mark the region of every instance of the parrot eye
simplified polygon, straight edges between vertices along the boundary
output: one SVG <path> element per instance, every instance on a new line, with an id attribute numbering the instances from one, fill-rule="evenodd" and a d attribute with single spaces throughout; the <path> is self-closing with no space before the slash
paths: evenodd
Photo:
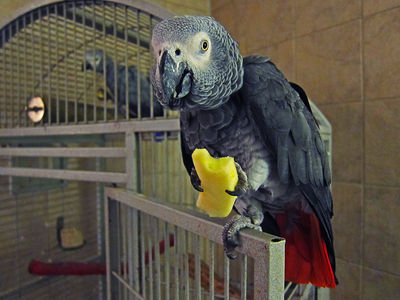
<path id="1" fill-rule="evenodd" d="M 203 40 L 201 43 L 201 48 L 203 51 L 207 51 L 209 46 L 208 42 L 207 40 Z"/>

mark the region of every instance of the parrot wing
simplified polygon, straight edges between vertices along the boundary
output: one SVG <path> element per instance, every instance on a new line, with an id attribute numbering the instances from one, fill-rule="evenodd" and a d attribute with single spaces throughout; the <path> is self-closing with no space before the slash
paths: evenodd
<path id="1" fill-rule="evenodd" d="M 252 116 L 256 127 L 266 147 L 274 153 L 277 164 L 279 179 L 285 183 L 294 182 L 308 201 L 319 221 L 333 271 L 335 270 L 335 262 L 333 244 L 333 235 L 330 220 L 333 214 L 333 207 L 331 193 L 329 187 L 331 180 L 330 171 L 327 154 L 319 133 L 317 124 L 309 107 L 303 103 L 307 99 L 301 99 L 283 75 L 267 57 L 255 56 L 245 57 L 243 62 L 244 68 L 244 81 L 243 86 L 239 93 L 248 105 L 249 112 Z"/>

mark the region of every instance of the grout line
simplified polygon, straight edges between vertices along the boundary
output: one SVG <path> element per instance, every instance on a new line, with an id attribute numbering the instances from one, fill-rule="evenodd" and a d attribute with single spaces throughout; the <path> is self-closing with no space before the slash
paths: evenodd
<path id="1" fill-rule="evenodd" d="M 298 39 L 313 35 L 313 34 L 318 33 L 338 27 L 361 19 L 358 16 L 357 18 L 353 18 L 349 20 L 330 26 L 315 30 L 304 34 L 298 35 L 297 36 L 294 28 L 293 37 L 282 40 L 278 42 L 271 43 L 266 46 L 264 46 L 257 48 L 251 49 L 252 53 L 271 47 L 273 47 L 285 42 L 291 41 L 292 40 L 296 41 Z"/>
<path id="2" fill-rule="evenodd" d="M 400 5 L 398 5 L 381 10 L 378 11 L 367 15 L 363 15 L 363 4 L 361 7 L 361 13 L 363 18 L 366 19 L 370 19 L 368 18 L 373 17 L 381 13 L 385 13 L 390 11 L 393 10 L 400 8 Z"/>
<path id="3" fill-rule="evenodd" d="M 392 276 L 399 277 L 400 277 L 400 273 L 395 273 L 388 271 L 383 270 L 370 267 L 366 266 L 362 266 L 361 265 L 362 269 L 366 269 L 368 270 L 377 272 Z"/>
<path id="4" fill-rule="evenodd" d="M 362 99 L 361 97 L 357 100 L 351 100 L 339 102 L 326 102 L 316 103 L 318 107 L 331 106 L 339 105 L 354 104 L 360 104 L 362 103 Z M 314 99 L 309 99 L 312 100 Z"/>
<path id="5" fill-rule="evenodd" d="M 400 95 L 398 96 L 382 97 L 366 98 L 363 100 L 367 103 L 372 103 L 381 101 L 390 100 L 400 101 Z"/>
<path id="6" fill-rule="evenodd" d="M 292 35 L 293 44 L 292 45 L 292 59 L 293 57 L 292 66 L 293 77 L 294 82 L 297 82 L 298 80 L 297 76 L 296 51 L 296 41 L 295 36 L 297 24 L 296 19 L 297 5 L 297 1 L 294 1 L 292 15 L 295 21 L 294 20 L 294 25 Z"/>
<path id="7" fill-rule="evenodd" d="M 366 266 L 361 265 L 361 263 L 357 263 L 341 257 L 337 257 L 337 260 L 352 266 L 360 267 L 362 273 L 363 269 L 367 269 L 373 271 L 382 273 L 388 275 L 393 276 L 400 277 L 400 273 L 396 273 L 388 271 L 383 270 L 378 268 L 374 268 Z M 340 281 L 340 278 L 339 279 Z"/>
<path id="8" fill-rule="evenodd" d="M 296 34 L 295 28 L 294 27 L 293 37 L 277 42 L 275 42 L 259 48 L 252 49 L 252 52 L 256 52 L 270 47 L 276 46 L 282 43 L 301 38 L 317 33 L 324 32 L 322 31 L 333 29 L 333 28 L 348 24 L 353 22 L 357 20 L 359 20 L 363 23 L 364 18 L 368 18 L 372 16 L 374 16 L 380 13 L 387 12 L 395 9 L 400 8 L 400 6 L 397 6 L 380 11 L 366 16 L 363 16 L 363 6 L 361 2 L 360 16 L 329 26 L 325 27 L 309 32 L 303 34 L 297 35 Z"/>
<path id="9" fill-rule="evenodd" d="M 399 190 L 400 188 L 400 187 L 396 185 L 384 184 L 371 183 L 367 183 L 352 181 L 335 180 L 334 179 L 333 184 L 340 184 L 351 185 L 364 186 L 367 188 L 382 188 L 386 189 Z"/>
<path id="10" fill-rule="evenodd" d="M 365 215 L 365 198 L 366 188 L 365 184 L 366 176 L 365 171 L 366 169 L 365 164 L 366 160 L 365 145 L 366 145 L 365 114 L 366 107 L 365 102 L 365 89 L 364 85 L 365 81 L 365 66 L 364 43 L 364 17 L 363 13 L 364 9 L 364 5 L 363 0 L 360 0 L 360 57 L 361 79 L 361 89 L 362 111 L 362 167 L 362 174 L 361 181 L 362 185 L 361 194 L 361 229 L 360 233 L 361 247 L 361 255 L 360 260 L 361 266 L 360 275 L 359 290 L 360 300 L 364 292 L 363 275 L 364 263 L 365 245 L 364 241 L 365 237 L 364 235 Z"/>

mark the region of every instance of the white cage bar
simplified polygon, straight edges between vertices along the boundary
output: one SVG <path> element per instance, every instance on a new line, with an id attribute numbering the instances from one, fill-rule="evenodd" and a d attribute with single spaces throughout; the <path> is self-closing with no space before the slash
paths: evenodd
<path id="1" fill-rule="evenodd" d="M 201 271 L 200 252 L 200 237 L 211 243 L 222 245 L 222 238 L 223 223 L 199 214 L 191 210 L 186 210 L 171 204 L 152 201 L 138 194 L 123 189 L 105 188 L 105 194 L 107 198 L 105 208 L 105 219 L 110 221 L 110 225 L 106 225 L 107 265 L 107 283 L 109 299 L 116 299 L 118 287 L 123 290 L 124 295 L 129 291 L 134 299 L 169 299 L 169 293 L 174 294 L 175 299 L 207 299 L 212 298 L 213 288 L 213 276 L 210 276 L 211 281 L 203 284 L 210 286 L 208 290 L 202 291 L 200 287 L 203 283 L 200 275 Z M 253 290 L 249 293 L 246 284 L 248 272 L 243 270 L 240 279 L 242 295 L 240 299 L 246 299 L 246 292 L 252 295 L 254 300 L 284 299 L 284 239 L 252 230 L 243 230 L 240 234 L 242 245 L 236 250 L 243 255 L 235 262 L 243 265 L 245 270 L 247 263 L 247 257 L 254 259 L 254 283 Z M 175 254 L 179 252 L 178 259 L 185 261 L 181 269 L 177 272 L 182 274 L 183 280 L 170 281 L 168 266 L 172 266 L 171 258 L 166 251 L 169 234 L 174 237 Z M 155 272 L 149 272 L 157 278 L 151 277 L 146 281 L 139 281 L 137 274 L 144 265 L 134 264 L 132 260 L 137 261 L 139 256 L 139 261 L 154 264 Z M 224 257 L 224 295 L 218 295 L 228 299 L 234 299 L 229 293 L 229 264 L 236 263 Z M 194 256 L 194 269 L 193 284 L 188 283 L 190 275 L 188 260 L 190 255 Z M 128 243 L 125 230 L 131 233 L 131 228 L 128 224 L 136 224 L 133 236 L 134 244 Z M 163 274 L 165 280 L 161 281 L 160 253 L 165 253 L 163 266 L 167 271 Z M 138 239 L 148 239 L 148 247 L 143 246 L 140 253 Z M 175 285 L 181 285 L 180 296 L 174 293 Z M 138 216 L 151 222 L 138 224 Z M 210 266 L 211 274 L 215 267 L 215 260 L 211 259 Z M 126 219 L 126 211 L 136 216 Z M 159 222 L 164 222 L 164 231 L 159 229 Z M 188 233 L 192 234 L 193 243 L 188 242 Z M 176 232 L 183 232 L 180 240 Z M 130 269 L 126 270 L 125 266 L 133 266 L 134 270 Z M 113 214 L 119 216 L 119 220 L 113 218 Z M 163 235 L 162 243 L 158 235 Z M 163 293 L 161 293 L 161 283 L 163 283 Z M 195 252 L 190 254 L 189 248 Z M 160 252 L 161 245 L 164 250 Z M 126 251 L 129 247 L 128 257 Z M 175 268 L 178 266 L 175 260 Z"/>

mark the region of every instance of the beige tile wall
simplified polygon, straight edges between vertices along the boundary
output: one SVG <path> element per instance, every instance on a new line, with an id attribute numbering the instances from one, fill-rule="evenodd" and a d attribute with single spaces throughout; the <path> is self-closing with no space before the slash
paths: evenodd
<path id="1" fill-rule="evenodd" d="M 344 300 L 371 299 L 400 299 L 400 95 L 400 2 L 396 0 L 360 0 L 356 1 L 336 0 L 283 0 L 279 1 L 265 0 L 211 0 L 211 14 L 223 24 L 239 43 L 243 55 L 258 54 L 270 56 L 287 77 L 303 86 L 312 100 L 320 107 L 333 126 L 333 166 L 335 213 L 333 221 L 338 262 L 336 270 L 341 284 L 332 293 L 332 299 Z"/>

